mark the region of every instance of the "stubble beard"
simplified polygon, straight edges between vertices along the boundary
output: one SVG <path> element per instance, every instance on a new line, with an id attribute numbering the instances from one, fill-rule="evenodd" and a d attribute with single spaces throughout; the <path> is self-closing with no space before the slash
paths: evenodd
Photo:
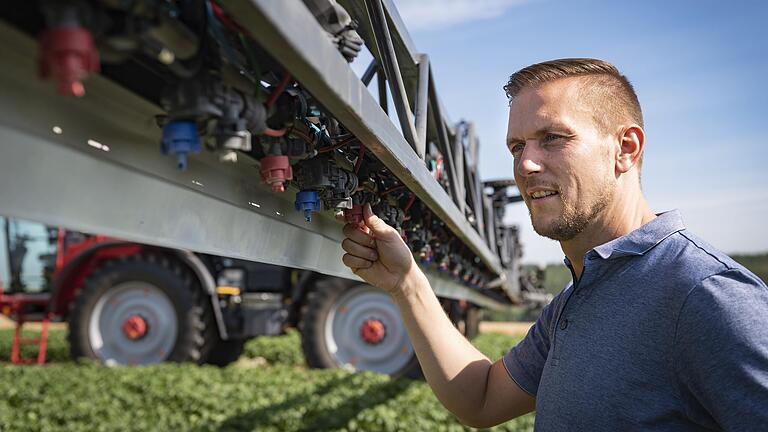
<path id="1" fill-rule="evenodd" d="M 606 181 L 602 186 L 596 189 L 601 192 L 589 203 L 580 207 L 567 199 L 559 192 L 557 196 L 561 201 L 563 208 L 563 212 L 555 221 L 544 226 L 537 224 L 529 208 L 529 212 L 534 230 L 539 235 L 558 241 L 567 241 L 572 239 L 584 231 L 587 227 L 608 205 L 613 199 L 615 190 L 613 185 L 610 181 Z"/>

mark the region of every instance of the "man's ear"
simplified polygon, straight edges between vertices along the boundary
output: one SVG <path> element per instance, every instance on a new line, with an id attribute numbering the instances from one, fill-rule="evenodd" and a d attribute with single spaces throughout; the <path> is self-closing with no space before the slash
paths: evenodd
<path id="1" fill-rule="evenodd" d="M 631 125 L 631 126 L 623 128 L 619 135 L 619 148 L 616 157 L 616 169 L 617 173 L 626 173 L 634 167 L 639 165 L 641 156 L 643 152 L 645 137 L 643 129 L 637 125 Z"/>

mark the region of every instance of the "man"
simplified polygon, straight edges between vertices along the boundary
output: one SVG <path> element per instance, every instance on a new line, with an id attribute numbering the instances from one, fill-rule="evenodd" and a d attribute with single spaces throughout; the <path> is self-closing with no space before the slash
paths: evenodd
<path id="1" fill-rule="evenodd" d="M 547 306 L 524 340 L 494 364 L 476 349 L 449 323 L 429 285 L 396 231 L 366 209 L 365 227 L 345 226 L 344 263 L 365 281 L 388 291 L 397 303 L 428 382 L 441 402 L 467 425 L 485 428 L 536 409 L 537 430 L 621 431 L 626 430 L 766 430 L 768 426 L 768 288 L 757 277 L 686 230 L 677 211 L 654 215 L 644 199 L 640 185 L 640 172 L 645 140 L 641 110 L 631 83 L 608 62 L 590 59 L 563 59 L 532 65 L 512 75 L 505 89 L 510 100 L 508 146 L 514 158 L 514 175 L 537 233 L 560 242 L 574 281 Z"/>

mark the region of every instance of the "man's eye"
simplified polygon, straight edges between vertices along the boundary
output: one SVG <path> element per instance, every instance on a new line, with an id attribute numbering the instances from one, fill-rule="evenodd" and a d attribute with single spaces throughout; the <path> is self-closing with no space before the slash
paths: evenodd
<path id="1" fill-rule="evenodd" d="M 516 157 L 523 151 L 524 147 L 524 143 L 515 143 L 509 145 L 509 149 L 513 156 Z"/>
<path id="2" fill-rule="evenodd" d="M 563 136 L 558 134 L 550 133 L 546 133 L 542 139 L 542 142 L 550 142 L 563 138 Z"/>

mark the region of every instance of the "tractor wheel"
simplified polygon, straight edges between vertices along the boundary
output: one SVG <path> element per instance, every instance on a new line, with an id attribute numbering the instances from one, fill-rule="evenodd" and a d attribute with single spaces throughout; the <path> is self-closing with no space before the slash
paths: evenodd
<path id="1" fill-rule="evenodd" d="M 243 353 L 246 340 L 244 339 L 222 340 L 217 338 L 217 340 L 211 347 L 207 357 L 204 363 L 222 367 L 226 366 L 238 360 Z"/>
<path id="2" fill-rule="evenodd" d="M 345 367 L 353 370 L 372 371 L 397 377 L 422 378 L 421 369 L 401 318 L 398 308 L 384 291 L 365 284 L 350 285 L 346 281 L 327 279 L 318 282 L 314 289 L 309 292 L 302 311 L 302 317 L 299 326 L 304 354 L 308 365 L 314 368 L 324 368 Z"/>
<path id="3" fill-rule="evenodd" d="M 69 318 L 69 339 L 71 354 L 74 359 L 85 358 L 96 359 L 108 365 L 128 365 L 151 364 L 165 361 L 202 363 L 217 336 L 211 305 L 208 299 L 191 273 L 174 261 L 162 255 L 140 254 L 121 260 L 109 261 L 89 276 L 76 297 Z"/>

